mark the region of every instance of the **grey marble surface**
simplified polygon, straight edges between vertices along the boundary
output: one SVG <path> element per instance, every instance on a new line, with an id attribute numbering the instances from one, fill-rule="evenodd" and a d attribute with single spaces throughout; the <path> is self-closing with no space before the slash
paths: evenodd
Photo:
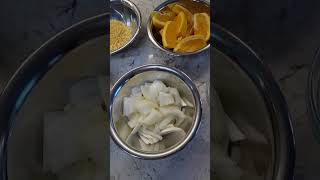
<path id="1" fill-rule="evenodd" d="M 208 90 L 210 78 L 210 62 L 209 51 L 196 55 L 184 57 L 174 57 L 163 52 L 152 44 L 148 37 L 146 29 L 146 24 L 148 16 L 156 6 L 160 4 L 164 0 L 154 0 L 148 1 L 132 0 L 139 8 L 143 16 L 142 29 L 141 33 L 133 46 L 122 52 L 111 57 L 110 71 L 111 85 L 113 85 L 117 79 L 125 73 L 136 67 L 147 64 L 163 64 L 180 69 L 186 73 L 195 83 L 200 93 L 203 110 L 201 126 L 193 140 L 181 151 L 167 158 L 159 160 L 143 160 L 135 158 L 127 154 L 111 141 L 110 156 L 111 172 L 111 176 L 115 176 L 117 180 L 150 180 L 161 180 L 165 179 L 170 180 L 182 179 L 187 180 L 210 180 L 210 119 Z"/>

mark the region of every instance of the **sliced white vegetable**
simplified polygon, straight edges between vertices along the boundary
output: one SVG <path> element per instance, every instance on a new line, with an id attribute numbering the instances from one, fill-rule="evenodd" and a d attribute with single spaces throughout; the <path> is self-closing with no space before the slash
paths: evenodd
<path id="1" fill-rule="evenodd" d="M 181 124 L 184 120 L 186 116 L 185 115 L 180 109 L 179 107 L 170 105 L 171 106 L 164 106 L 159 108 L 160 112 L 165 116 L 171 116 L 175 117 L 176 121 L 176 124 L 177 126 Z"/>
<path id="2" fill-rule="evenodd" d="M 137 87 L 135 87 L 131 89 L 131 95 L 134 96 L 140 96 L 138 97 L 142 96 L 141 88 Z"/>
<path id="3" fill-rule="evenodd" d="M 123 115 L 125 116 L 129 116 L 137 111 L 135 106 L 136 102 L 136 99 L 131 97 L 124 97 L 123 100 Z"/>
<path id="4" fill-rule="evenodd" d="M 159 151 L 164 150 L 166 148 L 163 142 L 164 141 L 160 141 L 158 144 L 159 144 Z"/>
<path id="5" fill-rule="evenodd" d="M 162 130 L 160 134 L 163 136 L 168 134 L 171 133 L 181 131 L 183 131 L 183 129 L 176 127 L 175 128 L 172 124 L 172 126 L 167 128 L 163 130 Z"/>
<path id="6" fill-rule="evenodd" d="M 153 109 L 157 108 L 158 106 L 157 104 L 151 101 L 147 100 L 138 100 L 134 105 L 138 112 L 144 115 L 148 115 L 152 110 Z"/>
<path id="7" fill-rule="evenodd" d="M 131 132 L 131 130 L 127 123 L 126 124 L 124 120 L 120 120 L 116 122 L 116 126 L 118 131 L 118 133 L 121 139 L 126 140 L 124 139 L 128 139 L 127 138 Z"/>
<path id="8" fill-rule="evenodd" d="M 239 128 L 245 135 L 249 141 L 260 144 L 268 144 L 268 141 L 265 136 L 254 127 L 251 125 L 246 121 L 239 115 L 232 115 L 232 117 L 231 117 L 238 126 Z"/>
<path id="9" fill-rule="evenodd" d="M 154 148 L 153 151 L 155 152 L 159 151 L 160 147 L 159 141 L 158 143 L 154 144 Z"/>
<path id="10" fill-rule="evenodd" d="M 175 88 L 170 88 L 169 86 L 168 90 L 169 88 L 169 93 L 173 95 L 175 102 L 176 105 L 181 106 L 181 98 L 179 93 L 177 89 Z"/>
<path id="11" fill-rule="evenodd" d="M 171 94 L 163 92 L 159 92 L 158 101 L 160 106 L 164 106 L 174 104 L 175 102 L 173 96 Z"/>
<path id="12" fill-rule="evenodd" d="M 159 124 L 159 126 L 158 126 L 160 130 L 161 130 L 165 129 L 168 125 L 169 124 L 176 119 L 175 118 L 174 116 L 168 116 L 162 120 Z"/>
<path id="13" fill-rule="evenodd" d="M 162 136 L 152 132 L 153 131 L 148 130 L 147 128 L 143 127 L 142 129 L 141 127 L 141 131 L 144 135 L 145 134 L 149 135 L 157 139 L 162 140 L 163 139 Z"/>
<path id="14" fill-rule="evenodd" d="M 159 122 L 163 119 L 163 115 L 158 111 L 154 109 L 152 109 L 150 113 L 141 121 L 139 122 L 143 122 L 142 123 L 150 126 L 155 124 L 155 123 Z"/>
<path id="15" fill-rule="evenodd" d="M 150 85 L 144 84 L 146 85 L 143 85 L 139 88 L 141 88 L 141 91 L 143 95 L 143 97 L 147 99 L 147 100 L 154 101 L 157 99 L 155 97 L 154 99 L 152 92 L 151 94 Z"/>
<path id="16" fill-rule="evenodd" d="M 153 151 L 154 146 L 152 145 L 147 144 L 141 139 L 139 139 L 139 142 L 142 150 L 145 151 Z"/>
<path id="17" fill-rule="evenodd" d="M 137 126 L 138 122 L 139 124 L 139 120 L 141 117 L 142 116 L 138 113 L 133 113 L 135 114 L 131 114 L 129 117 L 128 125 L 129 125 L 131 129 L 132 127 L 132 129 Z"/>
<path id="18" fill-rule="evenodd" d="M 165 116 L 173 116 L 178 118 L 182 118 L 182 120 L 185 116 L 184 114 L 180 109 L 180 108 L 176 106 L 171 105 L 169 106 L 164 106 L 159 108 L 160 112 Z"/>
<path id="19" fill-rule="evenodd" d="M 194 107 L 194 106 L 187 98 L 183 97 L 181 100 L 181 103 L 183 107 Z"/>
<path id="20" fill-rule="evenodd" d="M 246 139 L 246 137 L 237 126 L 229 117 L 227 117 L 229 122 L 228 123 L 228 130 L 230 138 L 231 141 L 233 142 L 242 141 Z"/>
<path id="21" fill-rule="evenodd" d="M 139 136 L 142 141 L 147 145 L 152 144 L 153 141 L 143 135 L 139 134 L 141 135 Z"/>
<path id="22" fill-rule="evenodd" d="M 168 88 L 166 86 L 162 81 L 156 80 L 151 84 L 150 89 L 150 93 L 152 97 L 153 100 L 157 100 L 158 97 L 160 92 L 168 92 Z"/>

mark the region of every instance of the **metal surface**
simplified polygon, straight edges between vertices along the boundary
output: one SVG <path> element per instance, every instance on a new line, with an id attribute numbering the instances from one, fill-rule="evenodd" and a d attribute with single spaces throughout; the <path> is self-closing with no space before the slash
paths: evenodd
<path id="1" fill-rule="evenodd" d="M 140 11 L 136 5 L 132 2 L 128 0 L 114 0 L 110 2 L 110 6 L 111 12 L 110 20 L 116 20 L 121 21 L 125 24 L 130 28 L 132 32 L 132 36 L 130 40 L 122 47 L 110 53 L 112 55 L 119 52 L 123 50 L 132 44 L 133 41 L 135 40 L 141 29 L 141 22 L 142 20 Z"/>
<path id="2" fill-rule="evenodd" d="M 274 150 L 273 170 L 272 180 L 293 180 L 293 175 L 295 163 L 295 145 L 290 115 L 287 106 L 286 102 L 276 82 L 269 71 L 266 64 L 257 56 L 253 50 L 234 35 L 227 31 L 217 25 L 211 24 L 212 32 L 212 37 L 213 47 L 222 52 L 229 57 L 239 66 L 244 70 L 259 90 L 264 99 L 270 115 L 274 139 Z"/>
<path id="3" fill-rule="evenodd" d="M 150 15 L 147 24 L 147 30 L 149 38 L 154 45 L 158 48 L 167 53 L 176 56 L 184 56 L 188 55 L 197 54 L 204 51 L 209 49 L 210 45 L 210 43 L 202 49 L 194 52 L 188 53 L 175 52 L 171 50 L 167 49 L 162 46 L 162 42 L 160 42 L 160 40 L 156 38 L 153 29 L 151 13 Z M 154 9 L 154 11 L 160 11 L 168 5 L 172 3 L 178 2 L 183 3 L 191 0 L 169 0 L 161 4 Z M 205 0 L 197 0 L 191 2 L 199 5 L 199 6 L 207 8 L 209 12 L 210 4 Z"/>
<path id="4" fill-rule="evenodd" d="M 134 69 L 122 76 L 115 84 L 111 91 L 110 104 L 110 121 L 110 129 L 112 137 L 117 144 L 123 149 L 130 154 L 136 157 L 146 159 L 156 159 L 163 158 L 167 156 L 171 155 L 179 151 L 184 148 L 187 143 L 192 140 L 198 129 L 200 123 L 202 111 L 201 106 L 200 96 L 198 91 L 196 87 L 188 76 L 180 70 L 166 66 L 160 65 L 146 65 Z M 175 79 L 182 80 L 185 86 L 180 88 L 187 88 L 191 91 L 195 105 L 195 109 L 194 120 L 193 124 L 184 139 L 175 145 L 164 150 L 156 153 L 152 153 L 144 152 L 137 150 L 133 148 L 121 140 L 119 136 L 115 127 L 114 119 L 113 114 L 114 101 L 117 96 L 121 93 L 123 87 L 130 79 L 139 74 L 147 73 L 145 72 L 152 72 L 153 74 L 159 72 L 165 72 L 171 74 Z M 147 79 L 149 77 L 142 76 L 143 79 Z M 137 82 L 139 84 L 143 82 Z"/>
<path id="5" fill-rule="evenodd" d="M 314 58 L 314 60 L 310 70 L 308 79 L 307 100 L 308 112 L 311 122 L 312 120 L 313 126 L 313 131 L 319 143 L 320 141 L 320 49 L 318 49 Z"/>

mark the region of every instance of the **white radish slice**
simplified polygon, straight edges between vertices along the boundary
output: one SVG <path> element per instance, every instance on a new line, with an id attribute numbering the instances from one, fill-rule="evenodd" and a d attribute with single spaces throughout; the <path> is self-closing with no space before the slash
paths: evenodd
<path id="1" fill-rule="evenodd" d="M 163 142 L 161 141 L 157 144 L 159 144 L 159 151 L 164 150 L 166 148 Z"/>
<path id="2" fill-rule="evenodd" d="M 268 141 L 265 136 L 254 127 L 251 125 L 241 117 L 239 116 L 241 115 L 232 115 L 232 117 L 231 117 L 238 126 L 239 128 L 245 135 L 249 141 L 260 144 L 268 144 Z"/>
<path id="3" fill-rule="evenodd" d="M 181 103 L 183 107 L 194 107 L 194 106 L 187 98 L 183 97 L 181 100 Z"/>
<path id="4" fill-rule="evenodd" d="M 128 139 L 126 138 L 130 135 L 131 131 L 131 130 L 127 123 L 126 124 L 124 120 L 118 120 L 115 124 L 118 131 L 118 133 L 121 139 L 123 140 Z"/>
<path id="5" fill-rule="evenodd" d="M 229 119 L 228 126 L 228 130 L 230 138 L 231 141 L 233 142 L 242 141 L 246 139 L 246 137 L 237 126 L 228 116 L 227 118 Z"/>
<path id="6" fill-rule="evenodd" d="M 139 124 L 139 120 L 141 117 L 142 116 L 138 113 L 133 113 L 135 114 L 131 114 L 129 117 L 128 125 L 129 125 L 131 129 L 132 127 L 132 129 L 137 126 L 138 122 Z"/>
<path id="7" fill-rule="evenodd" d="M 156 138 L 150 135 L 141 133 L 140 131 L 139 133 L 139 137 L 144 138 L 146 138 L 148 143 L 146 144 L 155 144 L 155 143 L 159 142 L 159 139 Z"/>
<path id="8" fill-rule="evenodd" d="M 140 87 L 143 97 L 147 99 L 147 100 L 154 101 L 157 99 L 153 99 L 152 95 L 150 91 L 150 85 L 144 84 L 146 85 L 143 85 Z"/>
<path id="9" fill-rule="evenodd" d="M 148 152 L 153 151 L 154 147 L 154 145 L 152 145 L 144 143 L 145 142 L 141 139 L 139 139 L 139 142 L 142 150 L 145 151 L 150 151 Z"/>
<path id="10" fill-rule="evenodd" d="M 155 101 L 157 100 L 160 92 L 168 92 L 168 89 L 162 81 L 156 80 L 155 80 L 151 85 L 149 89 L 149 95 L 150 100 Z"/>
<path id="11" fill-rule="evenodd" d="M 135 107 L 136 101 L 136 99 L 131 97 L 124 97 L 123 100 L 123 115 L 125 116 L 129 116 L 137 111 Z"/>
<path id="12" fill-rule="evenodd" d="M 176 119 L 175 118 L 174 116 L 168 116 L 160 122 L 158 128 L 159 126 L 160 131 L 161 130 L 165 129 L 168 125 L 169 124 Z"/>
<path id="13" fill-rule="evenodd" d="M 172 116 L 183 119 L 185 116 L 183 112 L 181 111 L 179 107 L 171 105 L 167 106 L 164 106 L 159 108 L 160 112 L 165 116 Z"/>
<path id="14" fill-rule="evenodd" d="M 175 88 L 167 88 L 169 89 L 169 93 L 173 95 L 175 102 L 176 105 L 180 106 L 181 104 L 181 97 L 177 89 Z"/>
<path id="15" fill-rule="evenodd" d="M 159 92 L 158 101 L 160 106 L 164 106 L 174 104 L 175 101 L 174 100 L 173 96 L 171 94 L 162 92 Z"/>
<path id="16" fill-rule="evenodd" d="M 160 147 L 159 141 L 158 143 L 154 144 L 154 148 L 153 151 L 155 152 L 159 151 Z"/>
<path id="17" fill-rule="evenodd" d="M 165 129 L 161 131 L 160 135 L 164 136 L 165 135 L 175 132 L 183 131 L 183 129 L 176 127 L 175 128 L 172 124 L 172 126 Z"/>
<path id="18" fill-rule="evenodd" d="M 159 122 L 163 119 L 163 115 L 158 111 L 154 109 L 152 109 L 150 113 L 141 121 L 139 122 L 143 122 L 142 123 L 150 126 L 155 124 L 155 123 Z"/>
<path id="19" fill-rule="evenodd" d="M 162 136 L 159 135 L 154 133 L 153 132 L 148 130 L 144 127 L 140 129 L 142 130 L 140 131 L 144 134 L 145 134 L 149 135 L 157 139 L 162 140 L 163 139 Z"/>
<path id="20" fill-rule="evenodd" d="M 151 101 L 147 100 L 139 100 L 133 105 L 137 110 L 137 111 L 143 115 L 148 115 L 152 110 L 153 109 L 157 108 L 158 106 L 157 104 Z"/>
<path id="21" fill-rule="evenodd" d="M 139 136 L 142 141 L 146 144 L 148 144 L 146 145 L 152 144 L 153 141 L 142 135 Z"/>
<path id="22" fill-rule="evenodd" d="M 137 87 L 135 87 L 131 89 L 131 95 L 134 96 L 138 96 L 138 97 L 142 96 L 141 88 Z"/>

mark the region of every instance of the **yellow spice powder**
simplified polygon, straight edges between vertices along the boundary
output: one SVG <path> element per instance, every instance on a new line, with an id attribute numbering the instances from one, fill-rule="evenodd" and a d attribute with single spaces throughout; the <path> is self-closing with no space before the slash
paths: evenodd
<path id="1" fill-rule="evenodd" d="M 131 29 L 122 22 L 117 20 L 111 20 L 110 23 L 110 51 L 112 52 L 124 46 L 130 40 L 132 36 L 132 32 Z"/>

